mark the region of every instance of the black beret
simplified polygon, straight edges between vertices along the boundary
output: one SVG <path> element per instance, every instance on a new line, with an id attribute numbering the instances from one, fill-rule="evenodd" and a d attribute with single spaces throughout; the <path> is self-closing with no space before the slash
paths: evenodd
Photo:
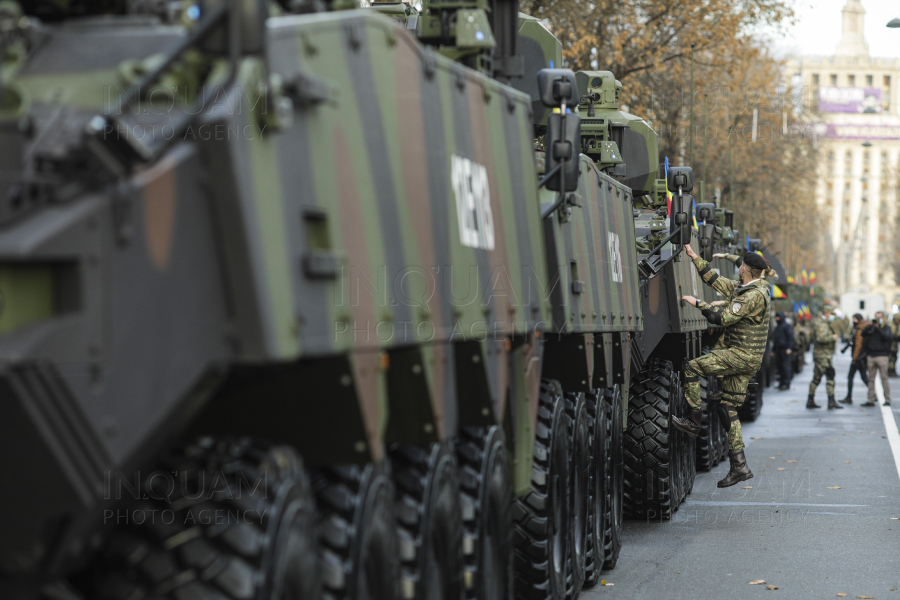
<path id="1" fill-rule="evenodd" d="M 747 252 L 743 257 L 743 262 L 750 268 L 756 270 L 763 270 L 768 268 L 768 265 L 764 258 L 757 254 L 753 252 Z"/>

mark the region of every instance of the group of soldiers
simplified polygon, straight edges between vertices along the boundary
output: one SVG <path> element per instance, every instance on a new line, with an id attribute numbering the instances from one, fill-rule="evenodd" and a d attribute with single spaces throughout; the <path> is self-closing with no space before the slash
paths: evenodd
<path id="1" fill-rule="evenodd" d="M 852 326 L 846 317 L 839 319 L 831 307 L 826 306 L 813 328 L 807 342 L 813 344 L 814 373 L 809 389 L 807 408 L 820 408 L 814 399 L 816 389 L 824 374 L 826 378 L 826 389 L 828 400 L 828 409 L 839 409 L 844 408 L 835 400 L 834 391 L 835 370 L 832 363 L 838 340 L 843 339 L 846 344 L 841 353 L 852 347 L 852 359 L 848 379 L 848 395 L 839 403 L 852 404 L 852 390 L 855 373 L 859 372 L 862 379 L 869 389 L 868 400 L 863 406 L 875 406 L 874 385 L 875 375 L 881 365 L 885 399 L 885 405 L 890 405 L 890 391 L 884 377 L 897 378 L 896 364 L 900 334 L 900 313 L 894 313 L 890 324 L 884 321 L 883 314 L 879 312 L 870 324 L 859 315 L 855 315 Z M 802 346 L 798 354 L 803 354 L 807 348 Z M 809 335 L 802 331 L 799 336 Z M 882 361 L 886 358 L 887 369 Z"/>

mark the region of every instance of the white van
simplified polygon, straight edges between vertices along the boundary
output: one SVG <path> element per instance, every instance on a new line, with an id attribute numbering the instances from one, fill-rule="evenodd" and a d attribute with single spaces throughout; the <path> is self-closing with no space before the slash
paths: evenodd
<path id="1" fill-rule="evenodd" d="M 852 315 L 859 312 L 867 320 L 872 319 L 876 311 L 881 311 L 887 314 L 886 309 L 886 303 L 883 294 L 869 293 L 843 293 L 840 298 L 840 308 L 847 317 L 852 319 Z"/>

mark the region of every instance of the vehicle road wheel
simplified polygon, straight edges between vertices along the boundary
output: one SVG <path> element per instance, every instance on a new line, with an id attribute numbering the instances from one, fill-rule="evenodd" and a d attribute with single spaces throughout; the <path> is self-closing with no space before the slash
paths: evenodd
<path id="1" fill-rule="evenodd" d="M 395 508 L 397 517 L 400 548 L 402 585 L 404 598 L 454 600 L 463 600 L 465 593 L 463 556 L 462 552 L 463 532 L 460 490 L 455 454 L 444 444 L 434 444 L 429 447 L 411 445 L 392 448 L 390 452 L 393 478 L 396 490 Z"/>
<path id="2" fill-rule="evenodd" d="M 632 380 L 628 424 L 624 440 L 625 460 L 624 464 L 625 482 L 625 516 L 631 518 L 658 519 L 670 519 L 679 501 L 673 489 L 673 482 L 678 458 L 673 451 L 674 436 L 670 433 L 670 422 L 672 407 L 675 402 L 674 393 L 678 390 L 677 382 L 678 374 L 674 372 L 670 362 L 654 359 Z"/>
<path id="3" fill-rule="evenodd" d="M 93 588 L 86 596 L 100 600 L 126 600 L 134 598 L 151 598 L 161 600 L 239 600 L 261 598 L 286 599 L 317 599 L 323 597 L 315 532 L 315 504 L 309 480 L 298 455 L 288 446 L 272 446 L 252 439 L 220 440 L 205 438 L 182 448 L 162 461 L 163 470 L 177 473 L 175 488 L 151 490 L 150 496 L 161 501 L 140 501 L 129 509 L 129 515 L 142 515 L 138 525 L 137 520 L 114 531 L 94 568 L 90 581 Z M 162 483 L 162 478 L 155 478 L 153 483 Z M 226 515 L 222 519 L 208 515 Z"/>
<path id="4" fill-rule="evenodd" d="M 739 418 L 743 421 L 752 422 L 756 420 L 760 414 L 763 402 L 763 397 L 764 387 L 762 383 L 762 372 L 760 371 L 751 379 L 751 383 L 756 383 L 756 391 L 752 394 L 748 394 L 743 404 L 738 411 Z"/>
<path id="5" fill-rule="evenodd" d="M 605 533 L 607 529 L 608 510 L 607 503 L 609 471 L 607 464 L 609 453 L 609 422 L 606 405 L 600 390 L 586 394 L 589 429 L 591 444 L 591 464 L 589 474 L 589 525 L 585 563 L 585 587 L 592 587 L 601 581 L 600 574 L 605 558 Z"/>
<path id="6" fill-rule="evenodd" d="M 615 569 L 622 545 L 622 531 L 624 512 L 624 404 L 620 385 L 604 390 L 603 400 L 608 430 L 606 473 L 606 529 L 604 535 L 605 555 L 603 565 L 604 570 Z"/>
<path id="7" fill-rule="evenodd" d="M 680 479 L 681 491 L 679 506 L 692 491 L 695 477 L 696 477 L 696 459 L 697 455 L 696 446 L 696 438 L 690 436 L 683 432 L 680 432 L 680 444 L 678 450 L 678 455 L 681 465 Z M 689 409 L 684 399 L 683 380 L 680 375 L 675 383 L 676 390 L 673 396 L 675 402 L 680 408 L 680 412 L 686 416 Z"/>
<path id="8" fill-rule="evenodd" d="M 457 443 L 457 451 L 462 497 L 462 511 L 466 553 L 464 557 L 467 586 L 466 597 L 481 600 L 510 600 L 513 592 L 513 560 L 511 515 L 513 511 L 511 483 L 506 448 L 501 428 L 495 426 L 485 429 L 479 428 L 463 429 Z"/>
<path id="9" fill-rule="evenodd" d="M 400 598 L 400 574 L 399 549 L 394 508 L 394 485 L 384 465 L 371 463 L 364 466 L 353 465 L 327 468 L 317 472 L 313 483 L 319 508 L 319 525 L 323 572 L 326 597 L 335 600 L 377 599 L 396 600 Z"/>
<path id="10" fill-rule="evenodd" d="M 569 444 L 571 457 L 570 470 L 570 501 L 568 530 L 570 535 L 569 540 L 569 554 L 566 597 L 572 599 L 577 597 L 584 585 L 590 528 L 591 500 L 590 496 L 591 468 L 591 417 L 588 413 L 588 407 L 585 393 L 565 394 L 564 405 L 568 421 Z"/>
<path id="11" fill-rule="evenodd" d="M 566 596 L 566 569 L 569 546 L 567 528 L 569 524 L 569 449 L 566 418 L 562 395 L 558 382 L 543 381 L 541 387 L 536 427 L 531 490 L 515 501 L 513 510 L 516 577 L 516 597 L 525 600 L 560 600 Z"/>
<path id="12" fill-rule="evenodd" d="M 718 426 L 714 409 L 707 400 L 711 386 L 714 386 L 714 379 L 709 377 L 699 377 L 702 412 L 700 431 L 696 440 L 696 459 L 697 469 L 703 471 L 710 471 L 718 462 L 718 457 L 716 445 L 716 427 Z"/>

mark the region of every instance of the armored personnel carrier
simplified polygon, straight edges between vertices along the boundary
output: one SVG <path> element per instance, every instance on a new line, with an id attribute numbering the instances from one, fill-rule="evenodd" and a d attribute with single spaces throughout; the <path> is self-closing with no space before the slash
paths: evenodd
<path id="1" fill-rule="evenodd" d="M 695 450 L 689 440 L 668 434 L 668 418 L 682 409 L 679 374 L 684 361 L 699 354 L 709 327 L 676 299 L 698 282 L 679 249 L 700 234 L 691 228 L 685 184 L 668 227 L 660 216 L 657 143 L 649 123 L 619 110 L 616 81 L 558 69 L 562 47 L 538 20 L 518 15 L 515 2 L 424 3 L 419 9 L 386 1 L 355 11 L 351 2 L 218 0 L 179 3 L 72 1 L 0 4 L 0 137 L 0 465 L 12 487 L 0 502 L 0 598 L 82 600 L 264 598 L 574 598 L 618 561 L 623 514 L 669 516 L 693 484 Z"/>

